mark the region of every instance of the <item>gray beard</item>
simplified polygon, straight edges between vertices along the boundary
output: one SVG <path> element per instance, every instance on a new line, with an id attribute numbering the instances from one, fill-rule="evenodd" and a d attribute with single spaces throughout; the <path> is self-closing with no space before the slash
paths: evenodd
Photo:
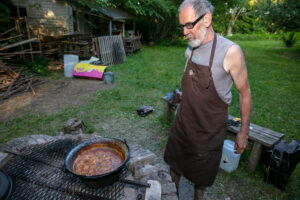
<path id="1" fill-rule="evenodd" d="M 207 33 L 207 29 L 205 27 L 202 33 L 202 37 L 199 39 L 192 40 L 188 42 L 188 45 L 192 47 L 192 48 L 199 47 L 203 41 Z M 201 36 L 201 30 L 199 30 L 200 34 Z"/>

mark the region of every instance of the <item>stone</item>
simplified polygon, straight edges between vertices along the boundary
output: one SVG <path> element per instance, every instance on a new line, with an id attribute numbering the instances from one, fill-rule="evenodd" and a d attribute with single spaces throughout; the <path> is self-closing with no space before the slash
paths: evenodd
<path id="1" fill-rule="evenodd" d="M 64 132 L 60 131 L 61 132 L 57 132 L 56 131 L 55 136 L 63 136 L 64 134 Z"/>
<path id="2" fill-rule="evenodd" d="M 147 183 L 151 184 L 150 188 L 147 188 L 146 191 L 145 196 L 145 200 L 161 200 L 161 185 L 158 181 L 152 180 L 148 180 Z"/>
<path id="3" fill-rule="evenodd" d="M 4 152 L 1 152 L 0 150 L 0 165 L 5 162 L 5 161 L 8 157 L 9 154 Z"/>
<path id="4" fill-rule="evenodd" d="M 171 183 L 162 184 L 162 193 L 163 195 L 167 194 L 176 193 L 177 191 L 176 186 L 174 182 L 169 182 Z"/>
<path id="5" fill-rule="evenodd" d="M 178 198 L 176 194 L 171 194 L 173 195 L 162 195 L 162 196 L 161 200 L 178 200 Z"/>
<path id="6" fill-rule="evenodd" d="M 138 194 L 137 191 L 133 188 L 128 187 L 124 187 L 124 200 L 130 200 L 137 199 Z"/>
<path id="7" fill-rule="evenodd" d="M 148 164 L 151 164 L 156 163 L 157 159 L 157 156 L 153 153 L 151 151 L 140 148 L 135 151 L 134 152 L 131 148 L 131 153 L 129 163 L 129 170 L 133 171 L 133 172 L 137 169 Z"/>
<path id="8" fill-rule="evenodd" d="M 154 172 L 145 176 L 139 180 L 143 181 L 152 180 L 156 180 L 160 182 L 162 184 L 164 184 L 172 182 L 171 177 L 167 172 L 162 171 L 160 172 Z"/>
<path id="9" fill-rule="evenodd" d="M 163 165 L 158 163 L 159 164 L 151 165 L 146 164 L 148 165 L 146 165 L 142 168 L 135 168 L 134 175 L 135 178 L 138 179 L 139 179 L 150 174 L 154 172 L 158 172 L 163 171 L 168 172 L 168 170 L 167 166 Z"/>
<path id="10" fill-rule="evenodd" d="M 84 134 L 85 130 L 86 127 L 81 119 L 76 118 L 72 118 L 70 119 L 64 123 L 62 130 L 64 133 L 65 134 L 70 134 L 75 135 Z"/>

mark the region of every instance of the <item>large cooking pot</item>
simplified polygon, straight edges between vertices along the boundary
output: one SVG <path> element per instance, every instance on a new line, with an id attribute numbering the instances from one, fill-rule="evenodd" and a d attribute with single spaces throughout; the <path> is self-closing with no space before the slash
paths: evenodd
<path id="1" fill-rule="evenodd" d="M 74 147 L 68 154 L 65 160 L 65 169 L 74 175 L 78 177 L 85 183 L 89 186 L 94 187 L 103 187 L 114 183 L 119 180 L 122 171 L 126 165 L 129 160 L 130 155 L 130 151 L 128 145 L 124 142 L 118 139 L 112 138 L 104 138 L 96 138 L 89 140 L 83 142 Z M 101 148 L 110 149 L 116 152 L 120 155 L 122 160 L 122 164 L 117 168 L 111 171 L 106 172 L 106 173 L 89 176 L 75 173 L 74 164 L 75 159 L 81 154 L 86 151 L 95 148 Z"/>

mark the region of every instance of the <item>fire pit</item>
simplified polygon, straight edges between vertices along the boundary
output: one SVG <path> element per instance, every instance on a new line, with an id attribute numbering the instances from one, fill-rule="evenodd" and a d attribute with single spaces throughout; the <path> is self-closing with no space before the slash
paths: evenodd
<path id="1" fill-rule="evenodd" d="M 14 182 L 13 189 L 10 199 L 17 199 L 15 200 L 24 199 L 120 199 L 124 194 L 124 183 L 117 181 L 111 185 L 101 188 L 91 188 L 86 185 L 77 177 L 69 173 L 64 172 L 63 168 L 66 155 L 71 149 L 81 141 L 77 140 L 66 139 L 62 140 L 59 140 L 40 145 L 36 145 L 30 148 L 18 155 L 12 160 L 3 166 L 1 169 L 4 173 L 11 177 L 13 182 Z M 125 173 L 124 169 L 120 177 L 124 177 Z"/>
<path id="2" fill-rule="evenodd" d="M 139 144 L 130 144 L 130 158 L 128 164 L 122 172 L 118 180 L 111 185 L 104 187 L 100 187 L 94 188 L 87 185 L 78 177 L 70 173 L 63 170 L 64 163 L 67 155 L 73 147 L 84 141 L 94 138 L 102 137 L 96 134 L 63 135 L 63 134 L 53 137 L 45 135 L 31 135 L 20 138 L 13 139 L 0 147 L 0 171 L 8 175 L 12 180 L 12 191 L 8 200 L 15 199 L 55 199 L 59 200 L 64 199 L 83 199 L 130 200 L 134 199 L 141 200 L 145 198 L 146 189 L 145 186 L 141 187 L 141 183 L 147 183 L 148 180 L 157 180 L 161 185 L 161 200 L 177 200 L 175 184 L 172 182 L 166 165 L 158 163 L 156 155 L 150 151 L 142 148 Z"/>

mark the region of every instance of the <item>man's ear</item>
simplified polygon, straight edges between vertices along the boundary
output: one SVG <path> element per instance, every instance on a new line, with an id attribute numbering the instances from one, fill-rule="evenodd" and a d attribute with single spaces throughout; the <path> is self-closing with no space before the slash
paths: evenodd
<path id="1" fill-rule="evenodd" d="M 212 15 L 209 11 L 208 13 L 206 13 L 203 19 L 204 20 L 204 24 L 206 28 L 210 26 L 212 21 Z"/>

